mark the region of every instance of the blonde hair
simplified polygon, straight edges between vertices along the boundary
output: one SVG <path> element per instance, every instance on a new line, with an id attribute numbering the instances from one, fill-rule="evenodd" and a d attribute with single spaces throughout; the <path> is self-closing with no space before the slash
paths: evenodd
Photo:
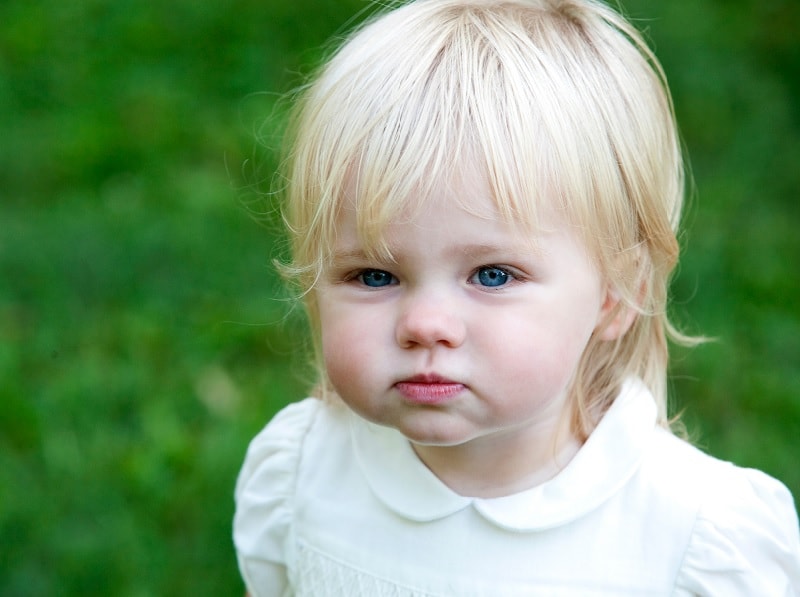
<path id="1" fill-rule="evenodd" d="M 381 232 L 399 214 L 426 200 L 436 183 L 453 178 L 466 161 L 484 169 L 499 212 L 514 223 L 535 229 L 538 206 L 554 201 L 581 234 L 604 279 L 620 299 L 618 309 L 636 310 L 637 316 L 630 330 L 616 341 L 603 341 L 595 335 L 585 350 L 571 387 L 574 408 L 573 431 L 585 438 L 615 398 L 625 377 L 639 376 L 657 398 L 660 424 L 667 426 L 667 339 L 690 341 L 672 327 L 666 313 L 668 283 L 680 252 L 676 236 L 684 195 L 684 168 L 671 100 L 662 68 L 636 29 L 611 8 L 595 0 L 415 0 L 371 19 L 350 36 L 299 96 L 290 129 L 290 151 L 286 159 L 287 193 L 284 215 L 292 240 L 292 262 L 284 268 L 298 285 L 316 333 L 316 357 L 322 392 L 333 392 L 326 381 L 319 343 L 314 287 L 335 243 L 337 214 L 345 198 L 356 206 L 358 229 L 369 251 L 386 251 Z"/>

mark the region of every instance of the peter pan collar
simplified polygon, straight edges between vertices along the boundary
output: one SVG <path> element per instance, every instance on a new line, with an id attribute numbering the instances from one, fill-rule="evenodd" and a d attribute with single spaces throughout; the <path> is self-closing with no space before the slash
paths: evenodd
<path id="1" fill-rule="evenodd" d="M 638 469 L 646 447 L 655 430 L 656 406 L 651 394 L 639 379 L 629 379 L 624 384 L 621 392 L 588 439 L 568 465 L 554 478 L 536 487 L 506 497 L 486 499 L 461 496 L 450 489 L 432 473 L 416 455 L 407 439 L 397 430 L 368 422 L 355 415 L 351 416 L 351 431 L 357 460 L 371 490 L 388 507 L 399 515 L 413 521 L 428 522 L 446 517 L 471 506 L 485 518 L 501 528 L 517 531 L 535 531 L 562 525 L 580 517 L 596 508 L 617 492 Z"/>

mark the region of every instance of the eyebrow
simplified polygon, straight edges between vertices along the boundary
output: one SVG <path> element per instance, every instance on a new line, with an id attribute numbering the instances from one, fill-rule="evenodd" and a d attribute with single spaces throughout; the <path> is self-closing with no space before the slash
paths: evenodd
<path id="1" fill-rule="evenodd" d="M 454 251 L 472 258 L 480 258 L 501 253 L 509 253 L 509 251 L 516 254 L 521 252 L 517 246 L 503 246 L 492 244 L 472 244 L 455 247 Z"/>
<path id="2" fill-rule="evenodd" d="M 480 244 L 474 245 L 467 245 L 460 248 L 461 253 L 470 259 L 479 260 L 485 259 L 489 261 L 496 260 L 502 261 L 509 260 L 519 260 L 529 258 L 540 258 L 548 253 L 538 242 L 532 240 L 530 243 L 520 242 L 514 242 L 507 245 Z"/>
<path id="3" fill-rule="evenodd" d="M 331 254 L 331 258 L 333 261 L 348 260 L 361 260 L 370 258 L 366 251 L 362 249 L 347 249 L 343 250 L 334 250 Z"/>
<path id="4" fill-rule="evenodd" d="M 370 254 L 366 251 L 360 248 L 347 248 L 340 250 L 334 250 L 330 255 L 329 265 L 336 267 L 340 267 L 344 266 L 349 267 L 354 264 L 371 263 L 383 267 L 387 267 L 398 262 L 389 254 L 382 254 L 378 250 L 374 254 Z"/>

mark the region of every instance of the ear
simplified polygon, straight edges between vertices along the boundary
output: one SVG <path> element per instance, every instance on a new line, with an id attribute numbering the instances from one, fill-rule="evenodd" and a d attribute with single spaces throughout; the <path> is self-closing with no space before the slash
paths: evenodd
<path id="1" fill-rule="evenodd" d="M 633 324 L 638 314 L 636 310 L 622 301 L 618 291 L 608 288 L 604 302 L 601 308 L 598 320 L 597 332 L 600 339 L 606 341 L 618 340 L 624 336 Z"/>

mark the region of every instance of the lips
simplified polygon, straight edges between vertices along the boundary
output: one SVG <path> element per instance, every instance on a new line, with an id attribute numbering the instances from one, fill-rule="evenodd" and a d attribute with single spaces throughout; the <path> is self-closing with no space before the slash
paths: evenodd
<path id="1" fill-rule="evenodd" d="M 414 376 L 396 383 L 395 387 L 407 402 L 422 405 L 438 405 L 449 401 L 457 397 L 465 388 L 464 384 L 450 380 L 436 374 L 426 374 Z"/>

